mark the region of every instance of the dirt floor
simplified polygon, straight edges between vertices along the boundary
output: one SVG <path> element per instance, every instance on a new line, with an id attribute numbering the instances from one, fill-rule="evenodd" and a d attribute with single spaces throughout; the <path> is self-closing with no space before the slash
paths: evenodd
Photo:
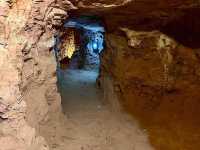
<path id="1" fill-rule="evenodd" d="M 108 107 L 110 106 L 103 101 L 103 95 L 101 90 L 97 88 L 95 84 L 98 73 L 95 71 L 91 71 L 70 69 L 68 70 L 59 70 L 58 75 L 59 83 L 59 87 L 62 99 L 63 111 L 65 115 L 63 120 L 61 123 L 50 120 L 48 126 L 44 125 L 41 131 L 45 134 L 51 149 L 54 150 L 154 150 L 149 143 L 145 130 L 140 129 L 136 121 L 125 113 L 113 111 Z"/>

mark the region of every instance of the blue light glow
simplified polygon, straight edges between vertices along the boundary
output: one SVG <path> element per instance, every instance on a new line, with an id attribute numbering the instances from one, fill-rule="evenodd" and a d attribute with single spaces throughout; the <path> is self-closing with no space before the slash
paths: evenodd
<path id="1" fill-rule="evenodd" d="M 95 51 L 98 47 L 97 43 L 93 43 L 93 48 Z"/>

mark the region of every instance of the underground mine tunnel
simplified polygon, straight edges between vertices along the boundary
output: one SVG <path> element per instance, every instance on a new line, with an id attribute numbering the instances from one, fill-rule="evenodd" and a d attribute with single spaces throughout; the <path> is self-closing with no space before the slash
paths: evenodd
<path id="1" fill-rule="evenodd" d="M 62 33 L 55 35 L 54 51 L 57 64 L 57 68 L 58 88 L 60 91 L 61 96 L 61 100 L 63 107 L 63 111 L 71 110 L 76 111 L 78 109 L 84 111 L 82 107 L 89 107 L 86 105 L 92 105 L 96 100 L 96 92 L 98 92 L 96 83 L 100 68 L 100 54 L 103 50 L 105 45 L 104 40 L 105 29 L 104 29 L 102 21 L 99 17 L 95 16 L 79 16 L 81 17 L 76 17 L 68 19 L 64 24 Z M 96 106 L 100 108 L 100 105 Z"/>
<path id="2" fill-rule="evenodd" d="M 0 150 L 200 150 L 200 100 L 200 21 L 200 4 L 198 0 L 76 0 L 0 0 Z"/>
<path id="3" fill-rule="evenodd" d="M 64 23 L 63 28 L 63 33 L 60 33 L 60 35 L 55 35 L 55 44 L 54 49 L 57 61 L 58 67 L 62 69 L 67 68 L 74 68 L 94 69 L 98 70 L 100 61 L 99 55 L 104 48 L 105 43 L 104 42 L 104 34 L 105 30 L 104 29 L 103 24 L 99 18 L 94 16 L 81 16 L 78 18 L 73 18 L 69 19 Z"/>

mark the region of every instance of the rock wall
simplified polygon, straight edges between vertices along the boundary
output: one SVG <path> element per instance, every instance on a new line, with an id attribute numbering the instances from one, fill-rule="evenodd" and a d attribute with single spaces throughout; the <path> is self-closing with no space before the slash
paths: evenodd
<path id="1" fill-rule="evenodd" d="M 157 149 L 166 150 L 175 150 L 179 149 L 198 150 L 200 146 L 198 141 L 200 141 L 200 132 L 198 128 L 200 121 L 198 117 L 200 104 L 199 103 L 199 39 L 199 20 L 200 4 L 198 0 L 190 1 L 192 0 L 151 0 L 147 1 L 143 0 L 131 1 L 120 0 L 114 1 L 97 1 L 81 0 L 76 3 L 78 10 L 71 11 L 71 16 L 84 15 L 98 15 L 104 20 L 106 32 L 106 37 L 107 47 L 102 56 L 101 74 L 99 79 L 103 87 L 107 83 L 109 86 L 111 81 L 114 89 L 125 108 L 134 115 L 149 132 L 151 141 Z M 114 93 L 110 92 L 110 96 L 106 97 L 112 97 Z M 107 78 L 112 80 L 105 81 Z M 105 91 L 109 96 L 109 93 Z"/>
<path id="2" fill-rule="evenodd" d="M 27 41 L 21 33 L 22 27 L 25 26 L 27 20 L 32 6 L 31 1 L 22 1 L 18 2 L 10 1 L 1 1 L 1 10 L 3 10 L 1 16 L 1 22 L 2 30 L 0 31 L 2 36 L 1 41 L 1 67 L 1 71 L 0 75 L 3 82 L 1 82 L 1 107 L 1 130 L 0 145 L 2 150 L 14 149 L 18 150 L 35 148 L 38 149 L 47 149 L 47 146 L 43 138 L 39 136 L 36 136 L 36 132 L 35 129 L 28 125 L 25 119 L 26 113 L 26 103 L 23 99 L 23 93 L 21 89 L 22 78 L 23 58 L 21 51 Z"/>
<path id="3" fill-rule="evenodd" d="M 120 28 L 121 32 L 111 33 L 106 35 L 107 48 L 102 55 L 102 62 L 100 78 L 103 81 L 106 76 L 113 79 L 113 86 L 120 99 L 121 104 L 135 117 L 139 120 L 142 126 L 147 129 L 150 135 L 150 139 L 153 145 L 158 149 L 166 150 L 189 149 L 195 150 L 199 149 L 200 131 L 198 127 L 200 120 L 198 116 L 200 105 L 199 99 L 200 79 L 199 68 L 200 62 L 196 50 L 185 47 L 160 32 L 156 31 L 146 32 L 130 30 L 126 28 Z"/>
<path id="4" fill-rule="evenodd" d="M 198 50 L 190 49 L 179 44 L 167 36 L 157 31 L 147 32 L 137 32 L 132 29 L 142 29 L 146 30 L 159 29 L 170 35 L 179 34 L 174 36 L 182 42 L 186 39 L 180 37 L 186 26 L 191 35 L 188 41 L 192 41 L 195 36 L 198 40 L 198 35 L 192 33 L 199 32 L 199 24 L 198 17 L 194 20 L 192 26 L 187 19 L 184 23 L 179 21 L 182 27 L 178 34 L 175 29 L 179 28 L 176 26 L 177 20 L 181 20 L 189 12 L 198 16 L 199 9 L 199 0 L 152 0 L 148 1 L 140 0 L 136 1 L 128 0 L 84 1 L 80 1 L 50 0 L 0 0 L 0 109 L 0 150 L 44 150 L 49 149 L 48 145 L 45 139 L 49 140 L 43 129 L 47 127 L 43 125 L 49 122 L 55 121 L 59 122 L 62 116 L 60 105 L 60 98 L 57 93 L 55 73 L 56 65 L 51 51 L 53 42 L 53 33 L 58 32 L 62 23 L 68 16 L 68 11 L 72 9 L 74 10 L 69 12 L 71 16 L 76 15 L 88 14 L 101 16 L 105 22 L 107 33 L 106 38 L 107 44 L 107 48 L 102 57 L 101 76 L 100 80 L 104 80 L 106 86 L 113 94 L 115 90 L 122 103 L 132 114 L 138 118 L 143 126 L 148 129 L 151 141 L 157 149 L 168 150 L 186 149 L 193 150 L 199 150 L 200 132 L 199 127 L 200 121 L 198 117 L 199 111 L 199 54 Z M 47 131 L 51 131 L 56 126 L 50 126 Z M 123 27 L 120 32 L 117 31 L 119 27 Z M 199 46 L 197 40 L 195 47 Z M 110 86 L 113 81 L 113 87 Z"/>
<path id="5" fill-rule="evenodd" d="M 0 2 L 0 80 L 1 78 L 0 87 L 0 150 L 9 150 L 13 149 L 18 150 L 44 150 L 49 149 L 48 144 L 42 136 L 39 130 L 41 125 L 54 117 L 59 119 L 61 115 L 60 101 L 60 97 L 57 93 L 56 82 L 56 76 L 55 72 L 56 68 L 56 64 L 53 55 L 50 51 L 53 45 L 53 39 L 52 39 L 56 26 L 60 25 L 66 18 L 68 9 L 74 8 L 70 2 L 63 1 L 59 2 L 48 0 L 17 0 L 19 1 L 10 0 L 6 1 L 2 0 Z"/>

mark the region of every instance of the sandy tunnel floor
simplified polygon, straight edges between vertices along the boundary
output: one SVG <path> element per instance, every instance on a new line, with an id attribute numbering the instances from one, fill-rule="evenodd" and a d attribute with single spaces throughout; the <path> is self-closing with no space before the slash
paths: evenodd
<path id="1" fill-rule="evenodd" d="M 52 150 L 153 150 L 148 141 L 147 134 L 146 136 L 145 131 L 140 129 L 135 121 L 130 117 L 128 115 L 121 112 L 118 113 L 111 110 L 108 105 L 103 102 L 103 97 L 101 89 L 96 88 L 95 83 L 98 73 L 94 71 L 78 70 L 69 69 L 64 71 L 63 70 L 59 71 L 59 75 L 60 85 L 60 91 L 62 98 L 62 105 L 65 116 L 62 122 L 56 122 L 52 120 L 48 121 L 48 126 L 44 125 L 41 130 L 46 136 L 48 142 Z"/>

